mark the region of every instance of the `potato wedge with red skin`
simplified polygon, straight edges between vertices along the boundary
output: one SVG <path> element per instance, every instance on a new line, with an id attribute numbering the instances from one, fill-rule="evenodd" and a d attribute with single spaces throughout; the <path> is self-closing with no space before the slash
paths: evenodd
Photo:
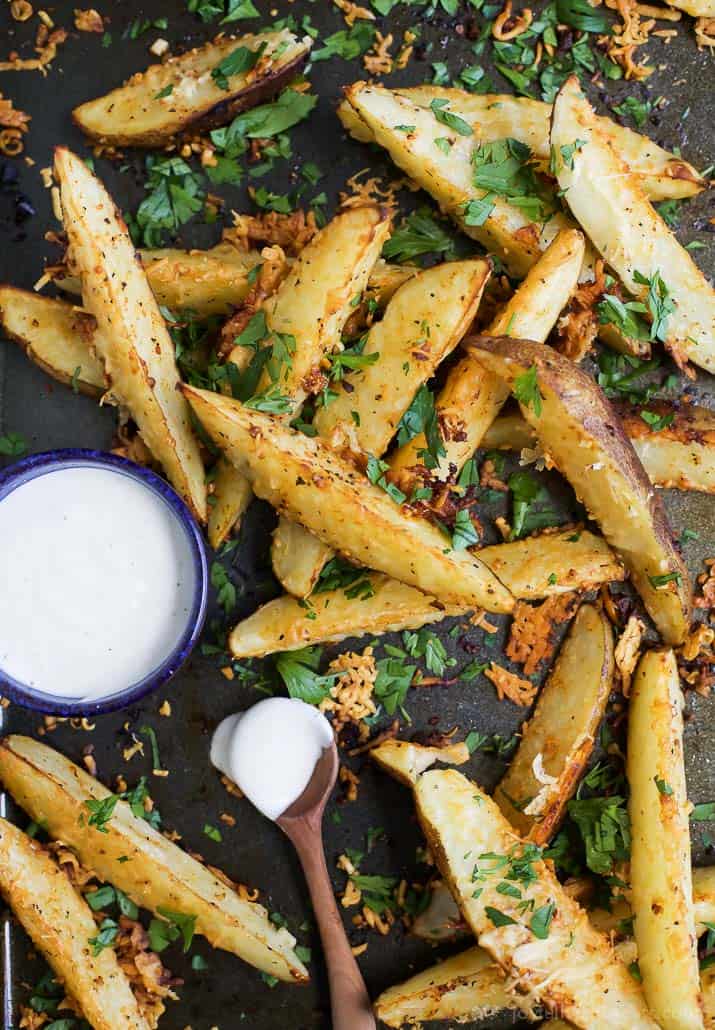
<path id="1" fill-rule="evenodd" d="M 199 447 L 191 425 L 189 407 L 179 391 L 180 379 L 175 358 L 175 348 L 124 223 L 105 187 L 78 156 L 62 146 L 55 150 L 55 170 L 60 186 L 63 221 L 82 281 L 83 306 L 95 317 L 99 332 L 93 339 L 103 361 L 113 397 L 128 409 L 150 451 L 163 466 L 170 481 L 200 521 L 205 521 L 207 510 L 205 475 Z"/>
<path id="2" fill-rule="evenodd" d="M 547 346 L 524 340 L 477 337 L 465 344 L 487 369 L 501 376 L 513 389 L 520 377 L 536 374 L 536 382 L 528 403 L 521 403 L 521 411 L 552 461 L 569 482 L 614 549 L 621 556 L 650 615 L 667 643 L 681 643 L 688 631 L 693 597 L 687 569 L 674 541 L 665 510 L 622 427 L 619 417 L 597 384 L 576 365 Z"/>
<path id="3" fill-rule="evenodd" d="M 39 951 L 45 958 L 71 998 L 78 1004 L 82 1014 L 95 1030 L 149 1030 L 149 1025 L 141 1012 L 126 976 L 119 964 L 114 949 L 108 946 L 95 955 L 89 940 L 97 935 L 97 925 L 87 903 L 45 848 L 6 820 L 0 818 L 0 893 Z"/>
<path id="4" fill-rule="evenodd" d="M 182 389 L 207 432 L 241 473 L 250 479 L 255 493 L 354 562 L 382 572 L 434 596 L 444 603 L 481 607 L 489 611 L 510 612 L 515 601 L 509 591 L 479 559 L 465 551 L 451 549 L 440 530 L 424 519 L 412 516 L 381 489 L 318 438 L 312 438 L 292 429 L 279 420 L 252 410 L 230 398 L 186 385 Z"/>
<path id="5" fill-rule="evenodd" d="M 119 146 L 160 146 L 181 132 L 205 130 L 224 125 L 241 112 L 273 98 L 300 72 L 307 61 L 311 45 L 310 37 L 299 39 L 287 30 L 223 38 L 154 65 L 133 76 L 122 86 L 101 97 L 86 102 L 73 110 L 73 120 L 90 139 Z M 256 52 L 264 44 L 265 48 L 253 69 L 227 78 L 227 89 L 222 89 L 210 73 L 239 46 Z"/>

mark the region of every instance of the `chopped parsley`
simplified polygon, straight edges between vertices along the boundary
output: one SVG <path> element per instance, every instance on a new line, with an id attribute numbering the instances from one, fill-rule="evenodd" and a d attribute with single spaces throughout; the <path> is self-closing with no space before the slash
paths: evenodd
<path id="1" fill-rule="evenodd" d="M 376 664 L 377 674 L 373 693 L 375 698 L 382 703 L 388 715 L 393 715 L 397 709 L 403 705 L 408 691 L 418 667 L 405 664 L 404 659 L 394 657 L 379 660 Z"/>
<path id="2" fill-rule="evenodd" d="M 472 180 L 475 187 L 486 190 L 488 195 L 493 194 L 500 196 L 519 209 L 531 220 L 544 220 L 555 210 L 555 199 L 550 189 L 539 179 L 530 163 L 532 153 L 528 146 L 512 138 L 506 138 L 489 143 L 484 142 L 475 148 L 472 157 L 473 173 Z M 474 217 L 474 209 L 470 206 L 470 215 Z M 481 199 L 486 202 L 486 196 Z"/>
<path id="3" fill-rule="evenodd" d="M 664 796 L 672 796 L 674 792 L 672 787 L 663 779 L 656 776 L 654 779 L 655 784 L 659 793 Z"/>
<path id="4" fill-rule="evenodd" d="M 97 935 L 88 939 L 88 943 L 92 946 L 92 954 L 96 958 L 104 949 L 113 945 L 117 937 L 119 930 L 119 924 L 113 919 L 108 917 L 101 921 Z"/>
<path id="5" fill-rule="evenodd" d="M 639 412 L 641 418 L 655 433 L 669 426 L 673 423 L 675 416 L 672 411 L 663 415 L 644 409 Z"/>
<path id="6" fill-rule="evenodd" d="M 205 823 L 203 827 L 203 834 L 213 841 L 221 844 L 223 838 L 220 830 L 211 824 Z"/>
<path id="7" fill-rule="evenodd" d="M 9 432 L 4 435 L 0 436 L 0 455 L 10 457 L 19 457 L 26 453 L 28 446 L 24 438 L 19 434 L 15 432 Z"/>
<path id="8" fill-rule="evenodd" d="M 581 799 L 574 799 L 568 802 L 568 812 L 571 819 L 579 830 L 585 849 L 586 862 L 589 869 L 603 876 L 611 874 L 616 863 L 628 860 L 630 852 L 630 827 L 625 798 L 618 795 Z"/>
<path id="9" fill-rule="evenodd" d="M 166 231 L 174 233 L 202 209 L 205 198 L 201 177 L 181 157 L 149 155 L 146 160 L 147 180 L 144 187 L 149 193 L 141 202 L 134 218 L 130 223 L 135 244 L 153 248 L 159 247 L 163 244 Z"/>
<path id="10" fill-rule="evenodd" d="M 636 96 L 630 95 L 625 98 L 620 104 L 612 107 L 613 112 L 622 118 L 631 118 L 639 129 L 644 125 L 651 112 L 653 105 L 650 100 L 639 100 Z"/>
<path id="11" fill-rule="evenodd" d="M 420 450 L 419 455 L 426 467 L 432 469 L 437 467 L 440 459 L 446 455 L 436 411 L 433 392 L 424 383 L 418 389 L 409 407 L 404 413 L 397 427 L 397 445 L 402 446 L 421 434 L 425 435 L 426 447 Z"/>
<path id="12" fill-rule="evenodd" d="M 455 250 L 454 238 L 429 212 L 427 208 L 421 208 L 408 216 L 392 234 L 383 247 L 382 254 L 384 258 L 401 263 L 412 261 L 416 258 L 426 254 L 441 255 L 446 260 L 454 256 Z"/>
<path id="13" fill-rule="evenodd" d="M 517 921 L 507 914 L 491 906 L 485 906 L 485 913 L 492 923 L 497 928 L 509 925 L 517 925 Z"/>
<path id="14" fill-rule="evenodd" d="M 649 576 L 649 581 L 654 588 L 657 589 L 668 585 L 669 583 L 674 582 L 680 587 L 682 578 L 680 572 L 676 571 L 672 571 L 661 575 Z"/>
<path id="15" fill-rule="evenodd" d="M 435 676 L 442 677 L 447 669 L 454 666 L 457 661 L 453 658 L 449 658 L 443 643 L 437 635 L 428 629 L 422 629 L 418 631 L 404 631 L 402 635 L 403 644 L 408 655 L 414 658 L 424 658 L 427 669 Z"/>
<path id="16" fill-rule="evenodd" d="M 276 669 L 284 683 L 289 695 L 310 704 L 319 705 L 329 694 L 330 689 L 337 678 L 337 674 L 321 675 L 317 671 L 322 655 L 322 649 L 318 647 L 306 647 L 277 655 L 275 662 Z"/>
<path id="17" fill-rule="evenodd" d="M 161 952 L 172 943 L 180 939 L 182 940 L 184 953 L 189 950 L 194 935 L 197 916 L 184 914 L 158 905 L 157 911 L 162 918 L 156 918 L 152 919 L 148 929 L 150 946 L 153 951 Z"/>
<path id="18" fill-rule="evenodd" d="M 359 20 L 349 29 L 337 31 L 324 39 L 321 47 L 312 52 L 311 59 L 313 63 L 339 57 L 345 60 L 353 60 L 359 57 L 367 51 L 373 43 L 375 38 L 375 29 L 371 23 L 365 20 Z"/>
<path id="19" fill-rule="evenodd" d="M 515 377 L 512 388 L 512 392 L 515 397 L 524 407 L 532 409 L 538 418 L 542 412 L 542 396 L 539 388 L 537 368 L 535 364 L 526 371 Z"/>
<path id="20" fill-rule="evenodd" d="M 237 589 L 235 585 L 232 581 L 225 567 L 218 561 L 213 561 L 210 568 L 210 576 L 211 584 L 216 591 L 216 598 L 218 603 L 223 610 L 225 616 L 229 616 L 236 606 L 237 600 Z"/>
<path id="21" fill-rule="evenodd" d="M 87 823 L 90 826 L 95 826 L 99 832 L 108 833 L 107 824 L 111 819 L 117 803 L 120 799 L 119 795 L 110 795 L 102 799 L 88 799 L 83 802 L 84 806 L 90 814 Z"/>
<path id="22" fill-rule="evenodd" d="M 558 514 L 550 507 L 535 509 L 534 505 L 548 502 L 550 496 L 545 486 L 528 471 L 520 471 L 511 475 L 508 481 L 508 486 L 512 493 L 512 524 L 511 539 L 517 539 L 532 532 L 537 529 L 555 525 L 558 521 Z"/>
<path id="23" fill-rule="evenodd" d="M 372 484 L 377 486 L 388 494 L 395 503 L 402 504 L 406 499 L 406 495 L 393 483 L 386 478 L 386 474 L 390 468 L 389 464 L 369 454 L 367 461 L 366 473 L 367 477 Z"/>
<path id="24" fill-rule="evenodd" d="M 663 279 L 658 270 L 649 278 L 635 269 L 633 277 L 636 282 L 648 288 L 646 304 L 652 320 L 650 332 L 651 339 L 663 342 L 667 340 L 666 324 L 669 317 L 675 310 L 676 306 Z"/>
<path id="25" fill-rule="evenodd" d="M 364 875 L 357 873 L 350 875 L 350 879 L 362 894 L 362 902 L 373 911 L 380 915 L 394 906 L 394 892 L 399 880 L 395 877 L 376 875 Z"/>
<path id="26" fill-rule="evenodd" d="M 255 66 L 263 53 L 267 45 L 264 41 L 256 51 L 244 46 L 240 46 L 233 50 L 211 71 L 211 76 L 218 88 L 224 91 L 229 91 L 229 77 L 243 75 Z"/>
<path id="27" fill-rule="evenodd" d="M 452 533 L 452 547 L 457 551 L 466 549 L 479 543 L 479 536 L 472 520 L 468 509 L 463 508 L 457 511 L 454 522 Z"/>

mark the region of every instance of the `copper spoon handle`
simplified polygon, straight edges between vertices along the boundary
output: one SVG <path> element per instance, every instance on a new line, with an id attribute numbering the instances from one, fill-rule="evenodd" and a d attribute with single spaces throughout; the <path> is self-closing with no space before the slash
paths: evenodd
<path id="1" fill-rule="evenodd" d="M 320 825 L 309 818 L 292 818 L 289 825 L 281 824 L 296 848 L 307 882 L 322 942 L 330 987 L 333 1030 L 375 1030 L 376 1024 L 366 987 L 350 947 L 334 896 L 325 860 Z"/>

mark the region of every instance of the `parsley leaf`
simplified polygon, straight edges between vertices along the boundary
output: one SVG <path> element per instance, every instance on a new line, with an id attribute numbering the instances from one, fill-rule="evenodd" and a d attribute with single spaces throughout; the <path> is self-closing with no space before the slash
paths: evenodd
<path id="1" fill-rule="evenodd" d="M 610 27 L 609 22 L 604 16 L 602 12 L 592 6 L 588 0 L 555 0 L 556 13 L 559 23 L 567 25 L 587 33 L 610 34 Z"/>
<path id="2" fill-rule="evenodd" d="M 548 938 L 550 926 L 555 910 L 555 905 L 552 901 L 535 910 L 530 920 L 529 927 L 537 938 L 542 939 Z"/>
<path id="3" fill-rule="evenodd" d="M 535 363 L 525 372 L 517 376 L 514 381 L 512 389 L 512 393 L 519 402 L 526 407 L 532 409 L 538 418 L 542 412 L 542 396 L 539 389 L 537 368 Z"/>
<path id="4" fill-rule="evenodd" d="M 135 217 L 135 242 L 150 247 L 161 247 L 166 229 L 174 233 L 202 209 L 205 197 L 201 179 L 182 158 L 175 156 L 167 157 L 151 155 L 145 160 L 148 177 L 144 187 L 149 193 L 140 204 Z"/>
<path id="5" fill-rule="evenodd" d="M 433 392 L 424 384 L 418 389 L 409 407 L 404 413 L 397 427 L 397 442 L 400 447 L 419 435 L 424 433 L 427 447 L 419 452 L 426 468 L 437 468 L 440 458 L 446 455 L 435 408 Z"/>
<path id="6" fill-rule="evenodd" d="M 257 63 L 265 49 L 267 44 L 263 42 L 255 51 L 243 46 L 238 47 L 226 56 L 211 72 L 211 76 L 220 90 L 228 91 L 230 87 L 228 79 L 234 76 L 243 75 L 254 67 Z"/>
<path id="7" fill-rule="evenodd" d="M 635 269 L 633 275 L 634 281 L 649 288 L 646 300 L 647 307 L 652 319 L 650 333 L 651 339 L 663 342 L 667 339 L 666 324 L 669 317 L 675 310 L 676 306 L 670 295 L 669 291 L 658 270 L 649 278 Z"/>
<path id="8" fill-rule="evenodd" d="M 109 833 L 106 824 L 110 821 L 119 800 L 119 795 L 110 795 L 102 799 L 88 799 L 83 802 L 85 808 L 89 811 L 90 815 L 87 821 L 89 826 L 95 826 L 99 832 Z"/>
<path id="9" fill-rule="evenodd" d="M 364 904 L 373 911 L 380 914 L 391 908 L 394 903 L 394 891 L 399 879 L 394 877 L 375 875 L 363 875 L 356 873 L 350 875 L 350 879 L 361 892 Z"/>
<path id="10" fill-rule="evenodd" d="M 516 925 L 517 921 L 507 914 L 491 906 L 485 906 L 485 913 L 492 923 L 497 928 L 509 925 Z"/>
<path id="11" fill-rule="evenodd" d="M 276 658 L 276 669 L 283 680 L 290 696 L 304 701 L 309 704 L 317 705 L 328 696 L 330 689 L 337 678 L 336 674 L 320 675 L 317 671 L 323 649 L 307 647 L 280 654 Z"/>
<path id="12" fill-rule="evenodd" d="M 464 119 L 448 110 L 449 100 L 442 98 L 436 98 L 431 101 L 430 107 L 437 121 L 463 136 L 469 136 L 473 135 L 473 131 L 471 127 Z"/>
<path id="13" fill-rule="evenodd" d="M 311 59 L 314 63 L 330 59 L 334 57 L 340 57 L 346 60 L 353 60 L 365 53 L 373 43 L 375 36 L 375 28 L 367 21 L 361 20 L 355 22 L 350 29 L 337 31 L 324 39 L 322 47 L 312 52 Z"/>
<path id="14" fill-rule="evenodd" d="M 452 545 L 455 550 L 459 551 L 475 545 L 479 542 L 479 536 L 470 516 L 468 509 L 462 508 L 456 514 L 452 535 Z"/>
<path id="15" fill-rule="evenodd" d="M 455 250 L 454 237 L 434 219 L 426 208 L 422 208 L 408 216 L 392 234 L 383 247 L 382 254 L 384 258 L 402 263 L 412 261 L 417 257 L 426 254 L 444 255 L 445 260 L 453 256 Z"/>
<path id="16" fill-rule="evenodd" d="M 24 454 L 27 450 L 28 446 L 24 438 L 19 434 L 15 432 L 8 432 L 7 434 L 0 436 L 0 455 L 11 457 L 18 457 Z"/>
<path id="17" fill-rule="evenodd" d="M 475 148 L 472 156 L 473 174 L 472 179 L 474 186 L 503 197 L 524 212 L 526 217 L 536 220 L 543 220 L 555 209 L 555 202 L 552 192 L 537 176 L 529 162 L 532 156 L 530 147 L 510 137 L 489 143 L 484 142 Z M 470 207 L 470 215 L 474 217 L 474 209 Z M 486 195 L 481 201 L 486 201 Z"/>
<path id="18" fill-rule="evenodd" d="M 377 674 L 374 689 L 374 697 L 382 703 L 388 715 L 393 715 L 397 709 L 403 705 L 409 688 L 412 683 L 417 667 L 412 665 L 406 665 L 403 659 L 397 658 L 380 659 L 376 664 Z"/>
<path id="19" fill-rule="evenodd" d="M 630 825 L 624 797 L 615 795 L 582 799 L 574 799 L 568 802 L 568 813 L 580 832 L 585 848 L 587 866 L 593 871 L 604 876 L 612 873 L 614 864 L 628 859 L 630 851 Z"/>
<path id="20" fill-rule="evenodd" d="M 613 106 L 612 111 L 622 118 L 631 117 L 636 125 L 639 129 L 644 125 L 652 109 L 652 104 L 650 100 L 641 101 L 636 96 L 630 95 L 625 98 L 621 104 Z"/>
<path id="21" fill-rule="evenodd" d="M 92 946 L 92 953 L 94 957 L 98 956 L 106 947 L 111 947 L 117 937 L 119 929 L 118 923 L 114 920 L 110 918 L 106 918 L 101 922 L 97 936 L 88 939 L 88 943 Z"/>
<path id="22" fill-rule="evenodd" d="M 396 504 L 402 504 L 406 499 L 406 495 L 393 483 L 386 478 L 386 474 L 389 469 L 389 464 L 371 455 L 368 454 L 366 472 L 367 477 L 371 483 L 379 487 L 387 493 Z"/>

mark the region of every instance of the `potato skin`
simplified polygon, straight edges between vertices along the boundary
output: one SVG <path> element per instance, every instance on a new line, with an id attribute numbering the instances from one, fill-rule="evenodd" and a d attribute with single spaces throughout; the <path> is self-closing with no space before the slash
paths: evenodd
<path id="1" fill-rule="evenodd" d="M 113 948 L 106 948 L 94 957 L 89 940 L 97 934 L 97 926 L 88 905 L 45 849 L 5 819 L 0 819 L 0 892 L 38 949 L 42 953 L 95 1030 L 148 1030 L 148 1025 L 139 1008 L 126 976 L 119 965 Z"/>
<path id="2" fill-rule="evenodd" d="M 306 64 L 311 44 L 309 37 L 300 41 L 290 33 L 266 33 L 212 42 L 136 74 L 122 86 L 101 97 L 78 106 L 72 113 L 73 120 L 86 136 L 98 142 L 121 146 L 125 145 L 153 147 L 165 144 L 178 134 L 188 131 L 204 131 L 224 125 L 240 113 L 271 99 L 293 80 Z M 292 44 L 293 54 L 286 59 L 280 57 L 274 62 L 267 61 L 263 70 L 231 92 L 223 92 L 216 86 L 204 85 L 205 95 L 201 100 L 170 100 L 166 110 L 156 109 L 161 102 L 156 95 L 166 85 L 185 81 L 205 79 L 211 67 L 215 67 L 234 49 L 249 42 L 278 39 L 281 35 Z M 123 113 L 114 109 L 123 105 L 128 109 Z M 142 114 L 146 123 L 142 128 Z"/>
<path id="3" fill-rule="evenodd" d="M 556 466 L 569 481 L 593 517 L 599 523 L 608 542 L 622 556 L 647 609 L 667 643 L 681 643 L 688 630 L 692 606 L 691 588 L 687 569 L 673 539 L 665 511 L 614 410 L 597 384 L 571 361 L 546 346 L 529 341 L 476 336 L 464 344 L 489 369 L 502 376 L 512 387 L 515 379 L 535 366 L 541 399 L 541 414 L 533 406 L 521 405 L 522 412 Z M 650 578 L 674 573 L 675 578 L 659 587 Z"/>

